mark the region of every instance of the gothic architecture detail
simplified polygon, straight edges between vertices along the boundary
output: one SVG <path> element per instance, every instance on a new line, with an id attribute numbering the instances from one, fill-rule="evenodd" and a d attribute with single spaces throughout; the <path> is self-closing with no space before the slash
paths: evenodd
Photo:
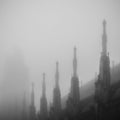
<path id="1" fill-rule="evenodd" d="M 35 99 L 34 96 L 34 83 L 32 83 L 32 90 L 31 95 L 31 99 L 30 112 L 30 120 L 35 120 L 36 116 L 35 104 L 34 99 Z"/>
<path id="2" fill-rule="evenodd" d="M 61 108 L 61 96 L 59 84 L 59 64 L 60 63 L 56 62 L 56 68 L 55 81 L 55 87 L 53 93 L 54 91 L 53 96 L 53 106 L 56 113 L 57 114 L 60 112 Z"/>
<path id="3" fill-rule="evenodd" d="M 45 77 L 45 73 L 43 73 L 43 77 L 42 90 L 42 95 L 40 105 L 40 115 L 42 119 L 43 120 L 47 119 L 48 115 L 47 104 L 46 94 L 46 90 Z"/>
<path id="4" fill-rule="evenodd" d="M 95 94 L 96 92 L 96 98 L 99 102 L 103 102 L 103 103 L 107 102 L 108 98 L 109 91 L 110 85 L 110 66 L 109 53 L 107 53 L 107 42 L 106 27 L 106 22 L 104 19 L 103 24 L 103 28 L 102 43 L 102 49 L 100 61 L 99 72 L 98 79 L 95 84 L 96 88 Z"/>
<path id="5" fill-rule="evenodd" d="M 80 96 L 79 87 L 79 80 L 77 74 L 77 61 L 76 52 L 77 50 L 75 46 L 74 49 L 74 53 L 73 66 L 73 75 L 71 81 L 71 88 L 70 97 L 71 97 L 74 104 L 78 104 L 80 100 Z"/>

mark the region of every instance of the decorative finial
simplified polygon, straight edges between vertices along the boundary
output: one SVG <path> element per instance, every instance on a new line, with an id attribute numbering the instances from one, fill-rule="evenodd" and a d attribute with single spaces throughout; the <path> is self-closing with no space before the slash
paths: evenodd
<path id="1" fill-rule="evenodd" d="M 56 73 L 58 77 L 58 72 L 59 62 L 57 60 L 56 65 Z"/>
<path id="2" fill-rule="evenodd" d="M 73 73 L 75 77 L 77 74 L 77 62 L 76 53 L 76 49 L 77 49 L 75 45 L 74 49 L 74 53 L 73 66 Z"/>
<path id="3" fill-rule="evenodd" d="M 106 55 L 107 53 L 107 41 L 106 28 L 106 23 L 107 25 L 105 18 L 103 21 L 103 29 L 102 42 L 102 54 Z"/>
<path id="4" fill-rule="evenodd" d="M 56 65 L 56 74 L 55 74 L 56 86 L 56 87 L 60 86 L 58 85 L 59 83 L 59 69 L 58 71 L 59 67 L 58 69 L 59 65 L 59 62 L 57 60 Z"/>
<path id="5" fill-rule="evenodd" d="M 106 25 L 107 23 L 105 19 L 103 21 L 103 32 L 106 33 Z"/>
<path id="6" fill-rule="evenodd" d="M 42 90 L 42 94 L 45 98 L 46 91 L 45 78 L 45 73 L 43 73 L 43 79 Z"/>
<path id="7" fill-rule="evenodd" d="M 76 50 L 77 50 L 76 46 L 74 46 L 74 56 L 76 59 Z"/>

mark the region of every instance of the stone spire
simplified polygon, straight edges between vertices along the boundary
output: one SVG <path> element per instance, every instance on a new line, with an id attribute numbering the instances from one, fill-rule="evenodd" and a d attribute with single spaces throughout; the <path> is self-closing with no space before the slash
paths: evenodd
<path id="1" fill-rule="evenodd" d="M 59 64 L 60 63 L 56 62 L 56 67 L 55 80 L 55 86 L 53 94 L 53 104 L 56 114 L 57 115 L 58 115 L 61 109 L 61 95 L 59 85 L 59 70 L 58 66 L 59 68 Z"/>
<path id="2" fill-rule="evenodd" d="M 107 87 L 110 86 L 110 65 L 109 54 L 107 54 L 107 41 L 106 28 L 106 24 L 107 24 L 106 20 L 103 20 L 103 29 L 102 44 L 102 53 L 100 61 L 100 74 L 99 72 L 100 76 L 100 79 L 103 80 L 105 88 L 109 88 Z"/>
<path id="3" fill-rule="evenodd" d="M 34 106 L 35 105 L 34 100 L 34 83 L 32 83 L 32 87 L 31 98 L 31 105 Z"/>
<path id="4" fill-rule="evenodd" d="M 107 25 L 106 20 L 103 20 L 103 29 L 102 42 L 102 52 L 105 56 L 107 53 L 107 41 L 106 28 L 106 23 Z"/>
<path id="5" fill-rule="evenodd" d="M 102 43 L 102 52 L 100 60 L 99 70 L 99 74 L 96 83 L 95 81 L 95 86 L 96 90 L 95 91 L 95 95 L 97 100 L 103 102 L 103 103 L 107 102 L 108 98 L 109 100 L 108 95 L 109 97 L 108 93 L 109 94 L 110 81 L 111 77 L 110 72 L 110 65 L 109 54 L 107 54 L 107 42 L 106 27 L 106 22 L 107 21 L 103 20 L 103 28 Z"/>
<path id="6" fill-rule="evenodd" d="M 45 73 L 43 73 L 43 77 L 42 88 L 42 93 L 40 107 L 40 114 L 43 120 L 47 119 L 48 115 L 47 104 L 46 94 L 46 90 L 45 77 Z"/>
<path id="7" fill-rule="evenodd" d="M 43 77 L 42 90 L 42 96 L 45 97 L 46 95 L 46 90 L 45 77 L 45 73 L 43 73 Z"/>
<path id="8" fill-rule="evenodd" d="M 77 76 L 77 63 L 76 50 L 77 50 L 75 46 L 74 48 L 74 52 L 73 65 L 73 76 Z"/>
<path id="9" fill-rule="evenodd" d="M 71 87 L 70 96 L 72 99 L 74 105 L 78 105 L 80 98 L 80 94 L 79 83 L 79 79 L 77 75 L 77 62 L 76 51 L 76 47 L 74 47 L 74 53 L 73 66 L 73 75 L 71 81 Z"/>
<path id="10" fill-rule="evenodd" d="M 55 81 L 55 86 L 58 87 L 59 87 L 59 64 L 57 60 L 56 64 L 56 68 Z"/>

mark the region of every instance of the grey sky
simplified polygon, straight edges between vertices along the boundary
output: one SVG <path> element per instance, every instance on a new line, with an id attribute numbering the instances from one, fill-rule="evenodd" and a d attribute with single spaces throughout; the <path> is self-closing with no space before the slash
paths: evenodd
<path id="1" fill-rule="evenodd" d="M 93 78 L 96 71 L 98 74 L 99 66 L 99 61 L 101 49 L 102 22 L 104 18 L 107 20 L 107 28 L 108 46 L 108 50 L 110 53 L 110 60 L 114 60 L 117 64 L 120 60 L 120 53 L 119 55 L 120 47 L 120 11 L 120 0 L 19 0 L 1 0 L 0 3 L 0 47 L 1 67 L 5 57 L 6 56 L 11 53 L 12 49 L 16 46 L 20 48 L 25 57 L 25 61 L 29 69 L 30 81 L 35 81 L 36 103 L 39 109 L 39 104 L 41 92 L 41 87 L 42 73 L 45 72 L 46 74 L 47 94 L 48 100 L 51 100 L 53 90 L 55 74 L 55 63 L 58 59 L 59 63 L 60 75 L 60 86 L 63 97 L 68 92 L 70 85 L 70 81 L 72 73 L 73 48 L 75 44 L 77 48 L 78 70 L 79 80 L 82 80 L 84 83 Z"/>

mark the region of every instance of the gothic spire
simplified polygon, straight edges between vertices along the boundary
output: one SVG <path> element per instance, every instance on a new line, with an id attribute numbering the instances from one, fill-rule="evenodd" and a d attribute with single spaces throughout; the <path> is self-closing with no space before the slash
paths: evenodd
<path id="1" fill-rule="evenodd" d="M 103 20 L 103 29 L 102 42 L 102 52 L 105 56 L 107 53 L 107 41 L 106 28 L 106 23 L 107 25 L 106 20 Z"/>
<path id="2" fill-rule="evenodd" d="M 47 106 L 46 92 L 46 88 L 45 79 L 45 73 L 43 73 L 43 77 L 42 88 L 42 94 L 40 106 L 40 114 L 42 115 L 43 119 L 46 119 L 48 115 Z"/>
<path id="3" fill-rule="evenodd" d="M 59 87 L 59 64 L 57 60 L 56 64 L 56 68 L 55 81 L 55 87 Z"/>
<path id="4" fill-rule="evenodd" d="M 53 93 L 53 103 L 54 109 L 56 112 L 57 117 L 56 115 L 57 118 L 58 116 L 59 111 L 60 113 L 61 107 L 61 94 L 59 86 L 59 64 L 57 60 L 56 64 L 56 68 L 55 79 L 55 87 Z"/>
<path id="5" fill-rule="evenodd" d="M 77 75 L 77 59 L 76 52 L 77 50 L 75 46 L 74 48 L 74 52 L 73 65 L 73 75 L 71 81 L 71 86 L 70 97 L 72 98 L 74 105 L 77 105 L 79 102 L 80 98 L 80 94 L 79 89 L 80 91 L 79 86 L 79 79 Z"/>
<path id="6" fill-rule="evenodd" d="M 73 75 L 76 76 L 77 76 L 77 62 L 76 51 L 77 49 L 75 45 L 74 49 L 74 53 L 73 66 Z"/>
<path id="7" fill-rule="evenodd" d="M 42 90 L 42 95 L 44 98 L 46 94 L 46 90 L 45 77 L 45 73 L 43 73 L 43 77 Z"/>
<path id="8" fill-rule="evenodd" d="M 32 83 L 32 87 L 31 100 L 31 105 L 34 106 L 34 83 Z"/>

